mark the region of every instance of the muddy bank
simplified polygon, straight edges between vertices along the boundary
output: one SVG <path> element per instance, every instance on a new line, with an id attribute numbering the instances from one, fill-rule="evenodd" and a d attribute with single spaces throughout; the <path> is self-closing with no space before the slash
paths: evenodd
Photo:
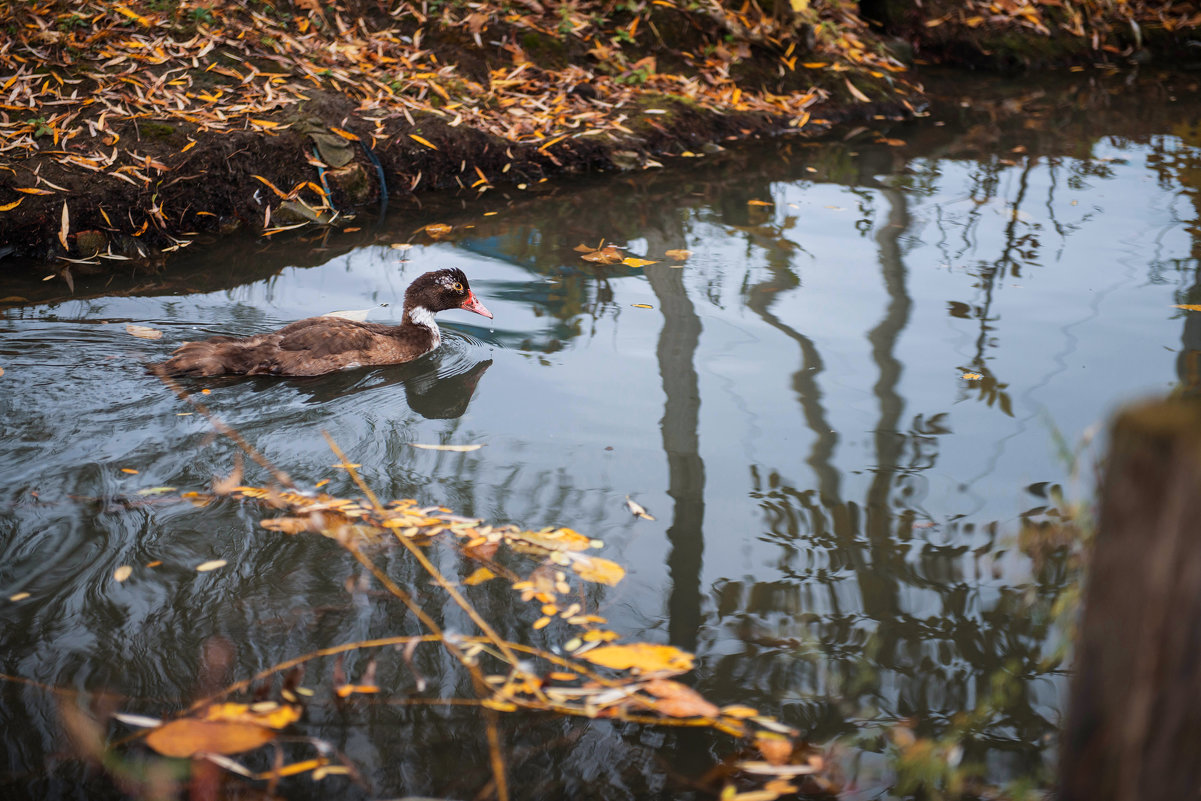
<path id="1" fill-rule="evenodd" d="M 784 135 L 820 136 L 847 122 L 875 125 L 920 115 L 929 101 L 911 59 L 973 62 L 956 52 L 989 53 L 1000 67 L 1024 62 L 1017 45 L 1048 53 L 1024 64 L 1074 66 L 1086 55 L 1109 69 L 1131 69 L 1155 36 L 1183 38 L 1189 25 L 1142 25 L 1133 44 L 1112 21 L 1068 31 L 1054 4 L 1042 5 L 1035 26 L 1029 12 L 977 14 L 980 0 L 964 3 L 863 2 L 862 15 L 842 3 L 808 3 L 803 13 L 669 2 L 612 6 L 587 0 L 563 5 L 526 0 L 517 7 L 343 0 L 327 3 L 237 0 L 201 5 L 175 0 L 49 0 L 35 8 L 0 1 L 13 23 L 0 30 L 0 215 L 0 267 L 9 274 L 54 271 L 70 290 L 76 277 L 157 266 L 182 247 L 240 230 L 272 235 L 299 226 L 354 227 L 353 213 L 381 210 L 406 198 L 448 191 L 469 200 L 503 189 L 521 192 L 551 178 L 645 170 L 747 139 Z M 1008 37 L 1008 50 L 983 37 Z"/>

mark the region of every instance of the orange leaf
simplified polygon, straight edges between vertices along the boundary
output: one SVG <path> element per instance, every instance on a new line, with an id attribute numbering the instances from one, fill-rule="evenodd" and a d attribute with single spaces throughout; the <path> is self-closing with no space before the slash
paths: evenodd
<path id="1" fill-rule="evenodd" d="M 438 238 L 448 235 L 453 229 L 452 225 L 441 223 L 434 223 L 425 226 L 424 229 L 428 235 L 434 238 Z"/>
<path id="2" fill-rule="evenodd" d="M 635 643 L 626 645 L 601 646 L 583 654 L 582 658 L 594 664 L 621 670 L 636 669 L 647 672 L 662 670 L 680 672 L 691 670 L 694 656 L 673 646 L 647 643 Z"/>
<path id="3" fill-rule="evenodd" d="M 765 201 L 752 199 L 752 200 L 747 201 L 747 205 L 754 206 L 768 206 L 775 205 L 771 202 Z"/>
<path id="4" fill-rule="evenodd" d="M 793 745 L 791 741 L 783 736 L 764 733 L 760 733 L 756 735 L 755 744 L 767 762 L 773 765 L 782 765 L 787 763 L 793 751 Z"/>
<path id="5" fill-rule="evenodd" d="M 434 150 L 438 150 L 438 147 L 431 142 L 420 136 L 413 134 L 409 134 L 410 138 L 427 147 Z"/>
<path id="6" fill-rule="evenodd" d="M 20 205 L 24 198 L 20 198 L 14 202 L 0 206 L 0 212 L 9 211 L 15 208 Z"/>
<path id="7" fill-rule="evenodd" d="M 665 255 L 669 258 L 679 261 L 687 260 L 692 254 L 691 250 L 681 249 L 673 249 L 665 251 Z"/>
<path id="8" fill-rule="evenodd" d="M 162 755 L 172 757 L 190 757 L 202 752 L 230 754 L 251 750 L 272 740 L 276 735 L 271 729 L 254 724 L 230 721 L 206 721 L 187 718 L 170 722 L 150 732 L 146 739 L 146 744 Z"/>
<path id="9" fill-rule="evenodd" d="M 470 586 L 474 586 L 496 577 L 492 571 L 486 567 L 480 567 L 470 575 L 464 579 L 464 583 Z"/>
<path id="10" fill-rule="evenodd" d="M 638 268 L 657 263 L 657 261 L 641 259 L 634 257 L 627 257 L 622 259 L 622 263 L 631 267 Z"/>
<path id="11" fill-rule="evenodd" d="M 15 191 L 21 192 L 26 194 L 35 195 L 48 195 L 53 194 L 51 191 L 38 188 L 14 187 Z"/>
<path id="12" fill-rule="evenodd" d="M 665 679 L 655 679 L 645 685 L 644 690 L 659 699 L 652 706 L 661 713 L 673 717 L 716 717 L 719 713 L 718 707 L 692 688 L 678 682 Z"/>
<path id="13" fill-rule="evenodd" d="M 359 141 L 361 137 L 351 132 L 346 130 L 331 126 L 330 130 L 341 137 L 351 141 Z"/>

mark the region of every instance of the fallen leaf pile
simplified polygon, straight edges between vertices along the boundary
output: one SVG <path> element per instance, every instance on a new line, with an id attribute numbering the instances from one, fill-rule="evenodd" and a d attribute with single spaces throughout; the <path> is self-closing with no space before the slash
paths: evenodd
<path id="1" fill-rule="evenodd" d="M 810 109 L 831 95 L 819 78 L 828 71 L 844 72 L 883 98 L 903 103 L 914 89 L 897 76 L 904 68 L 871 44 L 866 25 L 842 2 L 822 0 L 776 18 L 752 3 L 741 7 L 659 0 L 617 11 L 597 0 L 499 5 L 483 3 L 434 5 L 401 0 L 277 3 L 164 3 L 157 0 L 0 0 L 0 112 L 0 212 L 73 194 L 84 175 L 94 197 L 97 186 L 145 192 L 137 215 L 111 208 L 81 221 L 82 210 L 59 203 L 62 219 L 53 234 L 67 252 L 89 258 L 98 254 L 74 243 L 74 235 L 90 225 L 139 237 L 149 230 L 176 237 L 218 223 L 202 204 L 164 203 L 165 189 L 200 177 L 188 164 L 205 137 L 236 131 L 271 137 L 298 130 L 308 102 L 335 93 L 352 99 L 358 111 L 330 129 L 347 141 L 412 155 L 411 189 L 421 184 L 420 151 L 446 159 L 446 145 L 422 124 L 478 130 L 553 164 L 570 144 L 638 148 L 647 133 L 668 132 L 671 102 L 719 113 L 763 113 L 797 129 L 810 123 Z M 664 53 L 658 24 L 701 19 L 710 26 L 709 44 L 674 52 L 670 71 L 648 53 Z M 297 201 L 300 190 L 316 191 L 322 212 L 327 194 L 315 179 L 292 186 L 276 175 L 254 175 L 270 193 L 261 226 L 270 229 L 272 201 Z M 509 159 L 479 166 L 462 159 L 459 185 L 484 191 L 511 169 L 514 153 Z M 739 81 L 739 66 L 752 57 L 751 47 L 776 55 L 774 91 L 760 78 Z M 568 63 L 544 64 L 530 42 L 582 55 Z M 475 51 L 477 64 L 469 69 L 446 58 Z"/>

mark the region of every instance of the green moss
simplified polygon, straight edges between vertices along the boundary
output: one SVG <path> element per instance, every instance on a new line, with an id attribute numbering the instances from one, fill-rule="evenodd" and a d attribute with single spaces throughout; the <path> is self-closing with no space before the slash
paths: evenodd
<path id="1" fill-rule="evenodd" d="M 536 31 L 528 31 L 522 34 L 520 42 L 523 50 L 529 59 L 540 67 L 555 69 L 561 69 L 567 65 L 566 50 L 563 40 L 553 37 L 547 36 Z"/>
<path id="2" fill-rule="evenodd" d="M 176 129 L 172 126 L 164 123 L 145 120 L 141 120 L 137 123 L 140 136 L 147 139 L 160 140 L 165 140 L 170 138 L 176 133 Z"/>

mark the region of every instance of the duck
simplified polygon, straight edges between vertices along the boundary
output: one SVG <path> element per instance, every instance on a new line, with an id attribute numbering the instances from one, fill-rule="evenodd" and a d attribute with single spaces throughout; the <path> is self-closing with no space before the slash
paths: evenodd
<path id="1" fill-rule="evenodd" d="M 227 375 L 315 376 L 356 367 L 400 364 L 412 361 L 436 349 L 441 344 L 441 335 L 434 316 L 438 312 L 453 309 L 464 309 L 491 319 L 493 315 L 475 296 L 463 271 L 457 268 L 446 268 L 425 273 L 414 280 L 405 292 L 401 322 L 395 326 L 358 321 L 332 316 L 311 317 L 294 322 L 276 331 L 247 337 L 217 336 L 205 340 L 186 342 L 176 349 L 170 359 L 151 366 L 150 371 L 161 376 L 209 377 Z"/>

